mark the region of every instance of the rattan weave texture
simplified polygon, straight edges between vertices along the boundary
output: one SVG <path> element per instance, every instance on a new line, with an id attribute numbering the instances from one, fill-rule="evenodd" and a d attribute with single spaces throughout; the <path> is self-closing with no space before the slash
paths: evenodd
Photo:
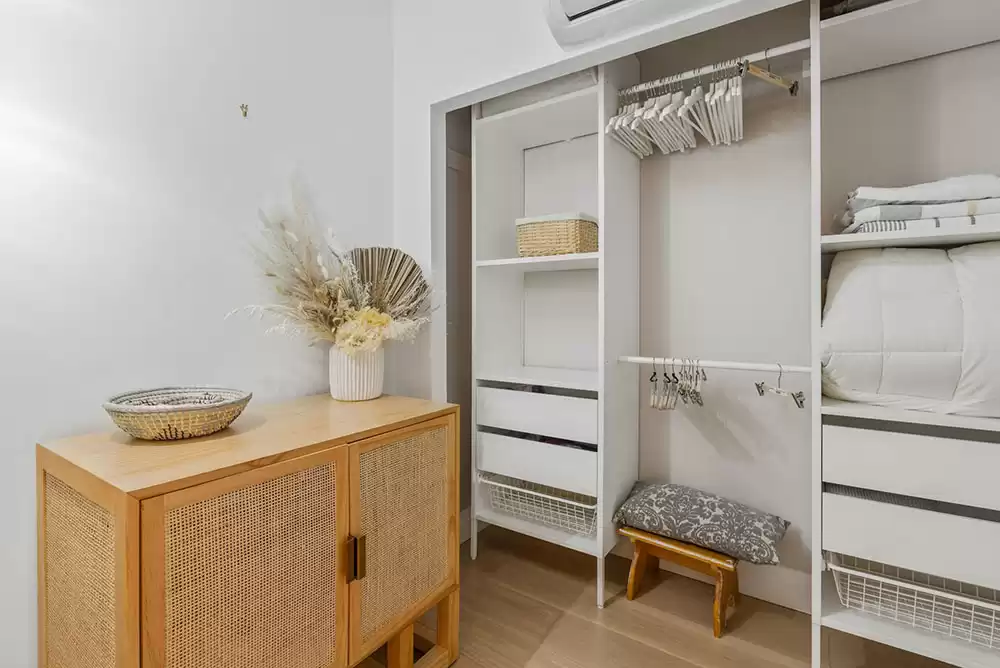
<path id="1" fill-rule="evenodd" d="M 227 427 L 240 415 L 252 397 L 250 393 L 239 390 L 215 387 L 166 387 L 125 393 L 110 398 L 103 406 L 118 427 L 135 438 L 157 441 L 170 441 L 209 435 Z"/>
<path id="2" fill-rule="evenodd" d="M 330 668 L 335 658 L 335 615 L 337 551 L 336 538 L 336 464 L 329 463 L 274 478 L 168 511 L 165 524 L 166 666 L 176 668 Z"/>
<path id="3" fill-rule="evenodd" d="M 591 220 L 570 220 L 535 222 L 517 225 L 517 242 L 519 256 L 524 257 L 546 256 L 576 253 L 598 252 L 598 225 Z"/>
<path id="4" fill-rule="evenodd" d="M 116 668 L 115 593 L 115 527 L 113 514 L 51 474 L 45 473 L 45 585 L 47 664 L 50 668 Z"/>
<path id="5" fill-rule="evenodd" d="M 452 566 L 448 541 L 449 492 L 447 483 L 449 442 L 447 429 L 443 427 L 418 433 L 399 441 L 363 452 L 360 456 L 360 494 L 362 533 L 367 537 L 367 574 L 360 582 L 361 597 L 360 636 L 363 644 L 368 642 L 399 615 L 431 593 L 445 582 Z"/>

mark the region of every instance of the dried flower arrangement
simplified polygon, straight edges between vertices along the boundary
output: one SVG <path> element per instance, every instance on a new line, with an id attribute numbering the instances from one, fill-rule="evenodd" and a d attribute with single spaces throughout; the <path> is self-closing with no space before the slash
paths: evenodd
<path id="1" fill-rule="evenodd" d="M 278 295 L 277 303 L 242 308 L 260 316 L 268 312 L 281 320 L 267 332 L 305 333 L 315 342 L 329 342 L 348 354 L 377 351 L 386 340 L 411 340 L 426 322 L 431 290 L 413 257 L 396 248 L 357 248 L 347 252 L 339 249 L 331 229 L 322 243 L 317 241 L 316 226 L 306 206 L 296 197 L 292 212 L 280 212 L 270 216 L 260 213 L 265 243 L 254 248 L 258 263 Z"/>

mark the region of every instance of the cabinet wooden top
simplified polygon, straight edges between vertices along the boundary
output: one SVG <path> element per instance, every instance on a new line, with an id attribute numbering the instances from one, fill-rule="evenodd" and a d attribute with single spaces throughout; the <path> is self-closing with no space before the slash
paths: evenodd
<path id="1" fill-rule="evenodd" d="M 137 498 L 145 498 L 300 456 L 336 445 L 342 445 L 456 411 L 457 407 L 409 397 L 386 396 L 368 402 L 340 403 L 325 395 L 316 395 L 279 404 L 251 406 L 228 429 L 208 437 L 172 442 L 154 442 L 138 440 L 118 431 L 79 436 L 39 445 L 39 457 L 53 453 L 118 489 Z"/>

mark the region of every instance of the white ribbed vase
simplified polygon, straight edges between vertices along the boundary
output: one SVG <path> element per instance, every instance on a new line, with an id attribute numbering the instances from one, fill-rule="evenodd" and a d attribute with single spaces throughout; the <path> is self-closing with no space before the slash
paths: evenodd
<path id="1" fill-rule="evenodd" d="M 372 352 L 357 352 L 350 356 L 336 346 L 331 346 L 329 356 L 330 391 L 332 398 L 342 401 L 363 401 L 377 398 L 383 394 L 384 366 L 384 347 Z"/>

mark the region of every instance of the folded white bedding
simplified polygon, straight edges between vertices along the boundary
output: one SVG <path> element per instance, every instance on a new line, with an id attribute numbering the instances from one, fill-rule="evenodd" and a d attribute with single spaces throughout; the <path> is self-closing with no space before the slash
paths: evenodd
<path id="1" fill-rule="evenodd" d="M 873 222 L 977 216 L 1000 213 L 1000 198 L 989 198 L 991 199 L 971 200 L 942 204 L 906 204 L 873 206 L 859 211 L 853 215 L 853 223 L 856 225 Z M 850 224 L 850 219 L 844 221 Z"/>
<path id="2" fill-rule="evenodd" d="M 961 216 L 946 218 L 938 218 L 911 220 L 891 220 L 867 222 L 856 222 L 842 232 L 860 234 L 876 232 L 906 231 L 915 232 L 928 232 L 936 230 L 949 231 L 957 231 L 978 229 L 982 230 L 987 229 L 1000 230 L 1000 213 L 975 216 Z"/>
<path id="3" fill-rule="evenodd" d="M 1000 197 L 1000 176 L 988 174 L 955 177 L 927 183 L 895 188 L 870 187 L 864 186 L 851 193 L 848 202 L 848 209 L 855 213 L 868 207 L 895 204 L 935 204 Z"/>
<path id="4" fill-rule="evenodd" d="M 868 249 L 838 253 L 832 264 L 823 319 L 823 394 L 838 399 L 908 409 L 1000 418 L 1000 289 L 1000 241 L 966 246 L 948 251 L 935 249 Z"/>

